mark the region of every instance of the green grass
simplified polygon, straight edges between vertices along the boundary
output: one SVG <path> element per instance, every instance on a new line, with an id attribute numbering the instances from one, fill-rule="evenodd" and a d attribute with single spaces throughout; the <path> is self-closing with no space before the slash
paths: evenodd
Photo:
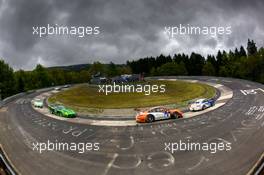
<path id="1" fill-rule="evenodd" d="M 195 98 L 202 98 L 200 97 L 210 98 L 215 95 L 215 90 L 213 87 L 203 84 L 197 83 L 193 83 L 181 81 L 152 81 L 148 82 L 151 85 L 155 84 L 159 85 L 164 84 L 166 85 L 166 89 L 165 93 L 151 93 L 151 95 L 144 95 L 144 93 L 111 93 L 107 95 L 98 92 L 99 88 L 98 86 L 94 86 L 86 85 L 85 84 L 76 86 L 68 90 L 60 92 L 53 96 L 49 98 L 49 103 L 61 103 L 74 109 L 79 108 L 97 108 L 101 109 L 114 108 L 134 108 L 154 106 L 163 105 L 175 104 L 179 106 L 186 104 L 186 102 Z"/>

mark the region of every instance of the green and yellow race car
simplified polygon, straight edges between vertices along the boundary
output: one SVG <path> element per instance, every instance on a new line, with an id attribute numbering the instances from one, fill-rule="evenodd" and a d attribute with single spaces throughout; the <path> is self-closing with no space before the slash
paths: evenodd
<path id="1" fill-rule="evenodd" d="M 49 106 L 49 111 L 53 114 L 57 115 L 58 116 L 69 118 L 73 118 L 76 117 L 76 113 L 71 109 L 65 107 L 61 105 L 52 104 L 50 105 Z"/>

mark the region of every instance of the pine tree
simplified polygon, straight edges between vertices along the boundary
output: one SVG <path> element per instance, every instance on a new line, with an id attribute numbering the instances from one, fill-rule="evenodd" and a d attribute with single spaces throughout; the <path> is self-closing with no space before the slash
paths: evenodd
<path id="1" fill-rule="evenodd" d="M 242 56 L 246 57 L 247 55 L 245 50 L 243 46 L 241 46 L 240 49 L 239 53 L 240 57 L 244 57 Z"/>
<path id="2" fill-rule="evenodd" d="M 256 45 L 253 40 L 251 42 L 248 38 L 247 48 L 248 54 L 248 56 L 256 55 L 257 53 L 257 49 Z"/>
<path id="3" fill-rule="evenodd" d="M 15 92 L 15 82 L 13 69 L 6 63 L 2 60 L 0 60 L 0 101 L 3 98 L 5 98 L 11 95 Z"/>
<path id="4" fill-rule="evenodd" d="M 203 75 L 212 76 L 216 75 L 215 74 L 215 69 L 211 62 L 207 62 L 203 67 L 202 71 Z"/>
<path id="5" fill-rule="evenodd" d="M 220 50 L 219 50 L 216 57 L 216 75 L 219 75 L 220 68 L 222 65 L 223 59 L 223 55 Z"/>

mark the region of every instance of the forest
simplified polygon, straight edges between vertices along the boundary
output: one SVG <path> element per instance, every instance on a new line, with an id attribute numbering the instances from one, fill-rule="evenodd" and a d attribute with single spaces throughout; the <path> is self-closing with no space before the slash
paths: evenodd
<path id="1" fill-rule="evenodd" d="M 66 84 L 85 83 L 90 81 L 91 77 L 99 72 L 106 77 L 112 77 L 124 74 L 142 74 L 145 76 L 165 76 L 179 75 L 202 76 L 209 76 L 230 77 L 246 79 L 262 83 L 264 83 L 264 47 L 257 48 L 256 43 L 252 40 L 248 39 L 246 50 L 243 46 L 228 51 L 220 50 L 214 55 L 208 55 L 205 57 L 198 53 L 191 53 L 190 55 L 182 53 L 177 53 L 172 56 L 168 55 L 166 56 L 162 54 L 156 57 L 152 57 L 140 58 L 136 60 L 128 61 L 124 65 L 115 64 L 111 62 L 108 64 L 103 64 L 99 62 L 94 62 L 93 64 L 89 64 L 84 68 L 75 70 L 68 69 L 64 69 L 60 67 L 46 68 L 41 65 L 37 65 L 34 70 L 30 71 L 18 70 L 14 71 L 4 60 L 0 60 L 0 99 L 2 99 L 17 93 L 35 89 Z"/>

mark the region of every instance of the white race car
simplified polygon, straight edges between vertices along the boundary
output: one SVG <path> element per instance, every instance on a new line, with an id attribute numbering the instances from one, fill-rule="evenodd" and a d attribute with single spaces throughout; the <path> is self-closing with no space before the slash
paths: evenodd
<path id="1" fill-rule="evenodd" d="M 53 89 L 57 91 L 61 90 L 61 87 L 56 87 Z"/>
<path id="2" fill-rule="evenodd" d="M 37 108 L 43 108 L 44 102 L 43 101 L 45 100 L 41 99 L 37 99 L 39 98 L 33 100 L 33 106 Z"/>
<path id="3" fill-rule="evenodd" d="M 196 100 L 193 104 L 192 102 L 189 107 L 190 111 L 196 111 L 203 110 L 210 107 L 214 106 L 215 102 L 213 99 L 200 99 Z"/>

